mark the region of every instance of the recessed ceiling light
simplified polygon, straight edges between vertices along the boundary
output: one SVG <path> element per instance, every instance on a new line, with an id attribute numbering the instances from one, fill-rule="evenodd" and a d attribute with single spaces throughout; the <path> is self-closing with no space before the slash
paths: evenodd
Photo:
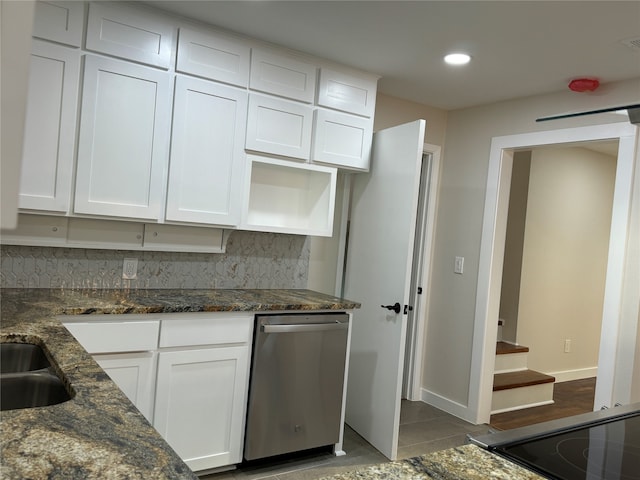
<path id="1" fill-rule="evenodd" d="M 452 53 L 445 56 L 444 59 L 447 64 L 454 65 L 463 65 L 469 63 L 471 58 L 468 54 L 460 53 Z"/>

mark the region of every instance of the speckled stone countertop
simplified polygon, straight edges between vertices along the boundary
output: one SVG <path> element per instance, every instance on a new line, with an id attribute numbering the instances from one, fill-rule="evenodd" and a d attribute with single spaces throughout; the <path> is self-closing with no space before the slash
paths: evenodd
<path id="1" fill-rule="evenodd" d="M 468 444 L 463 446 L 440 451 L 417 457 L 381 464 L 323 478 L 322 480 L 419 480 L 427 479 L 448 480 L 481 480 L 492 479 L 515 480 L 540 480 L 544 478 L 509 461 L 487 451 L 475 445 Z"/>
<path id="2" fill-rule="evenodd" d="M 87 290 L 1 289 L 0 341 L 36 343 L 42 345 L 53 360 L 74 398 L 69 401 L 53 406 L 3 411 L 0 417 L 0 479 L 193 479 L 197 478 L 61 323 L 54 317 L 58 315 L 85 315 L 87 320 L 106 314 L 239 311 L 320 310 L 346 310 L 360 307 L 358 303 L 306 290 Z"/>

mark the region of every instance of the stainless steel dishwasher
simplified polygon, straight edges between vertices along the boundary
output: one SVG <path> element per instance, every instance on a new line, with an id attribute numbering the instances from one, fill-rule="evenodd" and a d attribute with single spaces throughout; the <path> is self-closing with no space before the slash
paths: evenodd
<path id="1" fill-rule="evenodd" d="M 349 321 L 349 316 L 345 313 L 318 314 L 257 315 L 249 394 L 244 455 L 246 461 L 333 444 L 340 440 L 341 414 Z"/>

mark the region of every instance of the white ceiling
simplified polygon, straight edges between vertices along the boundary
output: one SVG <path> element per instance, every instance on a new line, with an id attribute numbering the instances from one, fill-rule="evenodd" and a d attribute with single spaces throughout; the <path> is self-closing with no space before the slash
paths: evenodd
<path id="1" fill-rule="evenodd" d="M 621 42 L 640 37 L 640 1 L 412 1 L 223 1 L 161 0 L 144 2 L 157 7 L 265 41 L 281 45 L 381 75 L 379 91 L 389 95 L 448 110 L 461 108 L 514 98 L 564 90 L 571 79 L 585 76 L 598 78 L 601 84 L 640 77 L 640 48 L 633 49 Z M 443 55 L 454 50 L 466 51 L 474 58 L 466 67 L 450 67 L 441 62 Z"/>

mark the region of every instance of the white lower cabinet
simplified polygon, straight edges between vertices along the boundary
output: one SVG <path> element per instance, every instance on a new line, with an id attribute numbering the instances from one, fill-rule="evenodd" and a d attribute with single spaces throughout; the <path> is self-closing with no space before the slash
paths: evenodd
<path id="1" fill-rule="evenodd" d="M 246 346 L 204 348 L 194 350 L 163 352 L 159 354 L 154 426 L 192 470 L 199 471 L 241 462 L 242 454 L 247 375 L 249 350 Z"/>
<path id="2" fill-rule="evenodd" d="M 153 420 L 153 409 L 156 363 L 156 352 L 142 352 L 115 354 L 97 354 L 92 357 L 119 387 L 151 424 Z"/>
<path id="3" fill-rule="evenodd" d="M 200 313 L 105 315 L 109 320 L 85 322 L 83 316 L 60 316 L 59 319 L 192 470 L 202 472 L 242 462 L 254 314 L 245 312 Z"/>

